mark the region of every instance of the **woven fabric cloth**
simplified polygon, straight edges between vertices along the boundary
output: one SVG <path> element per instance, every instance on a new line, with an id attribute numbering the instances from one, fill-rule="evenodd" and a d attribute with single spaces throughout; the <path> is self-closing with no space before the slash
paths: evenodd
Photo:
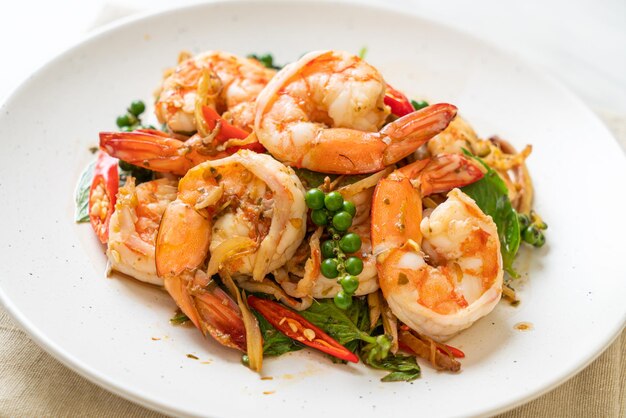
<path id="1" fill-rule="evenodd" d="M 94 417 L 98 416 L 117 417 L 162 417 L 162 415 L 139 406 L 98 387 L 61 364 L 34 344 L 28 337 L 13 321 L 0 306 L 0 417 L 52 417 L 71 416 Z M 580 373 L 559 387 L 531 402 L 498 416 L 497 418 L 542 417 L 592 417 L 621 418 L 626 416 L 626 330 L 598 359 Z M 599 112 L 605 122 L 626 150 L 626 117 Z"/>

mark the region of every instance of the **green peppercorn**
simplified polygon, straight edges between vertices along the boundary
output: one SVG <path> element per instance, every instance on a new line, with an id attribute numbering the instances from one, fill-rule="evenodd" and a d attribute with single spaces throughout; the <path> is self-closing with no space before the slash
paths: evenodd
<path id="1" fill-rule="evenodd" d="M 334 301 L 335 305 L 341 309 L 346 309 L 350 307 L 352 303 L 352 297 L 351 295 L 346 293 L 342 290 L 341 289 L 334 297 Z"/>
<path id="2" fill-rule="evenodd" d="M 322 226 L 326 225 L 328 222 L 328 216 L 325 210 L 323 209 L 316 209 L 318 210 L 313 210 L 311 213 L 311 219 L 315 225 Z"/>
<path id="3" fill-rule="evenodd" d="M 323 260 L 320 267 L 322 273 L 325 277 L 330 278 L 335 278 L 339 276 L 338 267 L 338 262 L 336 259 L 328 258 Z"/>
<path id="4" fill-rule="evenodd" d="M 356 252 L 360 249 L 361 245 L 361 239 L 359 235 L 354 233 L 349 233 L 343 236 L 339 242 L 340 249 L 346 253 L 352 253 Z"/>
<path id="5" fill-rule="evenodd" d="M 518 216 L 518 218 L 520 226 L 520 231 L 524 231 L 530 224 L 530 219 L 528 215 L 527 214 L 519 213 Z"/>
<path id="6" fill-rule="evenodd" d="M 132 126 L 124 126 L 120 128 L 120 131 L 125 132 L 130 132 L 134 131 L 134 127 Z"/>
<path id="7" fill-rule="evenodd" d="M 324 208 L 324 200 L 325 196 L 324 192 L 319 189 L 315 188 L 314 189 L 310 189 L 306 192 L 305 196 L 305 200 L 306 204 L 310 209 L 317 210 Z"/>
<path id="8" fill-rule="evenodd" d="M 334 252 L 336 245 L 334 241 L 332 240 L 327 240 L 322 243 L 321 248 L 321 252 L 324 259 L 334 257 Z"/>
<path id="9" fill-rule="evenodd" d="M 343 211 L 347 212 L 353 217 L 357 216 L 356 215 L 356 208 L 354 204 L 352 202 L 348 201 L 344 201 L 343 204 L 343 208 L 342 206 Z"/>
<path id="10" fill-rule="evenodd" d="M 536 247 L 542 247 L 545 243 L 545 236 L 541 230 L 534 245 Z"/>
<path id="11" fill-rule="evenodd" d="M 429 103 L 425 101 L 419 101 L 411 100 L 411 103 L 413 107 L 416 111 L 424 108 L 429 106 Z"/>
<path id="12" fill-rule="evenodd" d="M 346 271 L 348 274 L 356 276 L 360 274 L 363 270 L 363 262 L 360 258 L 356 257 L 348 257 L 344 263 Z"/>
<path id="13" fill-rule="evenodd" d="M 348 212 L 342 211 L 335 214 L 332 219 L 332 225 L 339 231 L 346 231 L 352 224 L 352 216 Z"/>
<path id="14" fill-rule="evenodd" d="M 128 114 L 124 114 L 117 117 L 116 122 L 117 126 L 121 128 L 126 127 L 132 125 L 131 120 Z"/>
<path id="15" fill-rule="evenodd" d="M 342 208 L 344 201 L 342 195 L 338 192 L 334 191 L 327 194 L 324 199 L 324 203 L 327 209 L 331 211 L 337 211 Z"/>
<path id="16" fill-rule="evenodd" d="M 543 237 L 543 232 L 533 224 L 529 226 L 523 231 L 522 236 L 523 240 L 528 243 L 534 246 L 542 246 L 545 242 L 545 237 Z"/>
<path id="17" fill-rule="evenodd" d="M 143 101 L 138 100 L 134 101 L 133 101 L 128 109 L 129 113 L 134 114 L 132 115 L 138 116 L 144 112 L 145 110 L 145 105 Z"/>
<path id="18" fill-rule="evenodd" d="M 356 276 L 352 275 L 346 275 L 339 280 L 339 283 L 342 287 L 344 292 L 350 295 L 352 295 L 357 289 L 359 285 L 359 280 Z"/>

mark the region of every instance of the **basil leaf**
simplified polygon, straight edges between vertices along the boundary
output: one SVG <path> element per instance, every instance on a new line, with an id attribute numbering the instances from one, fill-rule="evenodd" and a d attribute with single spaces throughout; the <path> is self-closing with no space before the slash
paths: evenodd
<path id="1" fill-rule="evenodd" d="M 318 187 L 324 183 L 325 177 L 329 177 L 331 182 L 341 176 L 334 174 L 318 172 L 302 168 L 293 168 L 296 174 L 303 184 L 306 189 Z M 337 184 L 337 188 L 347 186 L 363 179 L 371 175 L 372 174 L 359 174 L 355 175 L 343 175 Z"/>
<path id="2" fill-rule="evenodd" d="M 501 252 L 505 271 L 512 277 L 516 278 L 520 276 L 513 268 L 513 263 L 521 242 L 520 227 L 517 213 L 513 207 L 508 197 L 508 190 L 504 182 L 497 173 L 479 158 L 474 156 L 467 151 L 466 154 L 481 163 L 488 171 L 482 179 L 461 189 L 465 193 L 472 198 L 484 213 L 492 217 L 497 227 L 501 248 Z"/>
<path id="3" fill-rule="evenodd" d="M 363 362 L 374 368 L 391 372 L 380 380 L 384 382 L 407 381 L 415 380 L 420 377 L 421 373 L 420 367 L 417 363 L 415 357 L 396 354 L 398 355 L 389 354 L 385 359 L 379 360 L 371 358 L 366 355 L 361 356 Z"/>
<path id="4" fill-rule="evenodd" d="M 333 175 L 329 175 L 301 168 L 293 168 L 297 176 L 301 181 L 306 189 L 310 188 L 314 188 L 318 187 L 323 184 L 325 176 L 330 176 L 332 181 Z"/>
<path id="5" fill-rule="evenodd" d="M 353 341 L 362 340 L 372 344 L 376 339 L 358 327 L 355 322 L 363 322 L 363 311 L 367 311 L 366 301 L 354 297 L 352 306 L 345 311 L 337 307 L 332 299 L 328 299 L 316 301 L 306 310 L 299 312 L 303 317 L 326 332 L 341 344 L 345 345 Z"/>
<path id="6" fill-rule="evenodd" d="M 89 194 L 94 174 L 95 159 L 87 166 L 81 174 L 79 179 L 75 193 L 75 201 L 76 205 L 75 220 L 78 223 L 89 222 Z"/>
<path id="7" fill-rule="evenodd" d="M 301 344 L 283 334 L 274 328 L 263 316 L 252 310 L 256 317 L 257 317 L 263 338 L 263 352 L 264 356 L 278 356 L 291 351 L 296 351 L 304 348 Z"/>

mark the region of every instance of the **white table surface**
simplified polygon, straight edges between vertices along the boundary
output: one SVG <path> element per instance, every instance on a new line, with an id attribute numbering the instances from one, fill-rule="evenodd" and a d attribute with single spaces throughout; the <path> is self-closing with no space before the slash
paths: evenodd
<path id="1" fill-rule="evenodd" d="M 427 18 L 455 27 L 506 49 L 550 73 L 586 101 L 621 139 L 621 146 L 626 150 L 626 77 L 626 0 L 538 1 L 510 2 L 494 0 L 449 0 L 436 2 L 416 0 L 388 0 L 387 2 Z M 0 43 L 2 47 L 2 75 L 0 79 L 0 103 L 5 99 L 27 76 L 50 59 L 80 40 L 89 31 L 121 17 L 135 13 L 192 3 L 192 1 L 144 0 L 30 0 L 10 1 L 0 2 Z"/>

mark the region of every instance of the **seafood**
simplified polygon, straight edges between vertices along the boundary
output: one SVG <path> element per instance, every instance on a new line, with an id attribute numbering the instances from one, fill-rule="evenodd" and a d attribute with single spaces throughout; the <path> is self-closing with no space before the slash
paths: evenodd
<path id="1" fill-rule="evenodd" d="M 242 349 L 241 342 L 245 340 L 242 334 L 241 314 L 232 301 L 214 307 L 205 300 L 220 288 L 215 286 L 207 288 L 211 276 L 217 273 L 249 275 L 256 281 L 262 281 L 269 272 L 282 266 L 294 253 L 304 236 L 306 224 L 306 211 L 303 186 L 292 170 L 265 154 L 258 154 L 248 150 L 241 150 L 231 156 L 218 160 L 204 162 L 190 170 L 180 181 L 176 200 L 169 205 L 164 214 L 157 237 L 156 254 L 157 274 L 165 280 L 165 287 L 182 310 L 206 336 L 207 332 L 224 344 Z M 231 319 L 231 323 L 215 324 L 215 314 L 211 309 L 219 310 L 218 320 L 224 316 Z M 208 256 L 208 265 L 205 272 L 200 269 Z M 239 343 L 234 343 L 233 331 Z"/>
<path id="2" fill-rule="evenodd" d="M 222 51 L 209 51 L 192 57 L 183 56 L 183 59 L 173 71 L 165 77 L 160 88 L 155 105 L 155 113 L 160 123 L 165 123 L 170 130 L 177 133 L 193 133 L 199 130 L 197 113 L 199 105 L 206 105 L 217 111 L 225 119 L 236 126 L 250 132 L 254 121 L 254 107 L 257 96 L 275 74 L 274 70 L 266 68 L 256 60 L 244 58 Z"/>
<path id="3" fill-rule="evenodd" d="M 100 148 L 110 155 L 132 164 L 155 171 L 175 174 L 182 176 L 191 168 L 205 161 L 222 158 L 232 154 L 240 149 L 249 149 L 260 152 L 264 150 L 254 137 L 246 132 L 232 126 L 220 118 L 214 110 L 204 106 L 202 112 L 208 128 L 212 130 L 211 134 L 207 136 L 196 134 L 184 141 L 174 138 L 163 132 L 152 129 L 141 129 L 131 132 L 100 132 Z"/>
<path id="4" fill-rule="evenodd" d="M 462 154 L 464 148 L 480 155 L 484 155 L 486 149 L 488 153 L 488 148 L 484 141 L 480 140 L 473 129 L 464 119 L 458 115 L 450 123 L 447 128 L 437 135 L 432 138 L 426 145 L 430 155 L 453 154 Z"/>
<path id="5" fill-rule="evenodd" d="M 372 240 L 377 257 L 380 287 L 393 313 L 408 326 L 437 340 L 446 340 L 491 311 L 500 299 L 502 288 L 503 270 L 498 232 L 492 219 L 481 211 L 472 199 L 456 188 L 448 193 L 447 200 L 432 210 L 428 210 L 422 220 L 422 196 L 465 185 L 482 177 L 482 171 L 460 155 L 441 155 L 426 163 L 419 161 L 396 171 L 379 183 L 375 192 L 372 213 Z M 419 177 L 415 186 L 411 181 Z"/>
<path id="6" fill-rule="evenodd" d="M 221 151 L 216 150 L 212 143 L 197 135 L 184 142 L 171 137 L 159 131 L 153 130 L 140 130 L 132 132 L 100 132 L 100 147 L 110 155 L 132 164 L 159 172 L 170 173 L 182 176 L 186 174 L 189 169 L 209 160 L 222 158 L 230 155 L 225 150 Z"/>
<path id="7" fill-rule="evenodd" d="M 529 145 L 519 153 L 506 141 L 496 136 L 481 140 L 452 104 L 416 101 L 389 85 L 377 69 L 360 58 L 346 52 L 329 50 L 309 53 L 276 72 L 271 53 L 248 59 L 217 50 L 197 55 L 182 52 L 177 67 L 166 72 L 156 97 L 155 112 L 163 130 L 146 129 L 141 117 L 146 103 L 135 99 L 115 121 L 122 132 L 100 132 L 100 150 L 95 163 L 82 173 L 76 195 L 78 221 L 89 220 L 99 240 L 106 245 L 110 268 L 148 283 L 163 286 L 183 313 L 174 319 L 189 319 L 204 336 L 243 353 L 242 363 L 260 373 L 265 358 L 309 346 L 344 361 L 361 362 L 391 372 L 382 381 L 414 380 L 422 373 L 413 356 L 425 358 L 438 370 L 459 371 L 464 352 L 443 342 L 490 312 L 502 296 L 516 302 L 515 290 L 502 280 L 505 272 L 516 279 L 513 262 L 521 241 L 541 248 L 547 226 L 532 209 L 533 190 L 525 160 L 532 150 Z M 163 178 L 137 185 L 131 176 L 122 187 L 119 181 L 129 174 L 153 178 Z"/>
<path id="8" fill-rule="evenodd" d="M 384 104 L 386 85 L 381 75 L 376 69 L 359 58 L 348 53 L 336 51 L 319 51 L 310 53 L 279 71 L 258 96 L 254 129 L 259 141 L 274 157 L 288 165 L 322 172 L 348 174 L 375 172 L 406 157 L 433 136 L 444 130 L 456 114 L 456 107 L 449 104 L 437 104 L 409 114 L 382 127 L 390 113 L 389 107 Z"/>
<path id="9" fill-rule="evenodd" d="M 107 256 L 110 263 L 111 269 L 124 273 L 141 281 L 156 285 L 163 286 L 163 280 L 157 276 L 155 261 L 155 245 L 157 233 L 162 216 L 168 204 L 176 198 L 177 184 L 175 180 L 164 178 L 143 183 L 136 186 L 134 178 L 129 177 L 124 186 L 119 189 L 115 206 L 109 225 L 109 230 Z"/>
<path id="10" fill-rule="evenodd" d="M 313 297 L 317 299 L 333 297 L 342 289 L 336 279 L 326 278 L 319 269 L 321 259 L 320 246 L 320 238 L 322 230 L 318 229 L 311 237 L 309 241 L 304 241 L 295 254 L 282 268 L 274 272 L 276 280 L 289 296 L 307 298 Z M 350 232 L 358 234 L 361 238 L 362 245 L 357 255 L 363 262 L 363 270 L 357 277 L 359 281 L 359 285 L 355 292 L 356 295 L 364 295 L 376 291 L 378 287 L 376 261 L 371 249 L 370 230 L 370 215 L 372 196 L 376 183 L 394 170 L 390 167 L 355 182 L 338 188 L 337 190 L 347 200 L 351 201 L 355 206 L 356 212 Z M 328 188 L 334 187 L 329 183 Z"/>
<path id="11" fill-rule="evenodd" d="M 492 137 L 487 140 L 480 139 L 468 122 L 458 116 L 444 130 L 426 143 L 427 155 L 432 156 L 455 153 L 462 154 L 465 149 L 480 157 L 491 167 L 495 170 L 506 184 L 509 194 L 509 198 L 516 210 L 522 213 L 529 213 L 532 205 L 533 193 L 532 182 L 525 164 L 526 159 L 532 151 L 532 147 L 528 145 L 518 153 L 513 146 L 506 141 L 498 137 Z"/>

